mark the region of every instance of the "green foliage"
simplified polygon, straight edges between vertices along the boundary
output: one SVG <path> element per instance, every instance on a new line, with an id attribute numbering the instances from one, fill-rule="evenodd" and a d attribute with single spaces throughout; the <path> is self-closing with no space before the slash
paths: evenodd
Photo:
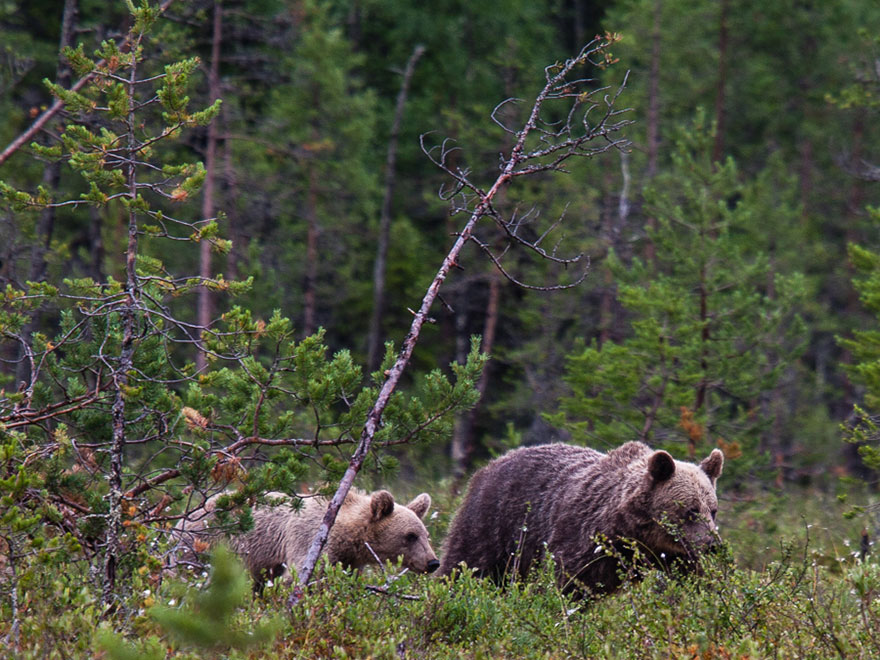
<path id="1" fill-rule="evenodd" d="M 573 600 L 559 592 L 552 561 L 545 561 L 524 581 L 515 581 L 501 588 L 467 573 L 452 581 L 402 572 L 392 564 L 372 570 L 348 573 L 337 566 L 324 566 L 320 578 L 292 610 L 288 610 L 289 587 L 279 583 L 267 588 L 262 597 L 249 599 L 244 575 L 222 551 L 215 557 L 210 584 L 199 593 L 166 580 L 160 587 L 133 594 L 143 609 L 125 635 L 111 634 L 109 625 L 95 626 L 96 612 L 75 598 L 69 609 L 80 617 L 79 643 L 71 631 L 55 638 L 59 654 L 103 648 L 110 658 L 171 658 L 232 657 L 318 658 L 355 657 L 396 658 L 403 654 L 427 658 L 688 657 L 872 657 L 880 652 L 878 641 L 880 574 L 876 560 L 858 561 L 842 545 L 851 534 L 814 494 L 804 491 L 797 500 L 808 505 L 792 507 L 790 501 L 738 503 L 724 511 L 728 539 L 722 552 L 704 558 L 699 574 L 683 577 L 649 571 L 641 582 L 625 584 L 619 593 L 593 601 Z M 21 658 L 43 657 L 38 630 L 29 628 L 21 647 Z M 761 555 L 752 565 L 740 553 L 751 552 L 756 541 L 745 533 L 757 529 Z M 804 525 L 803 516 L 817 524 Z"/>
<path id="2" fill-rule="evenodd" d="M 356 325 L 369 317 L 368 305 L 374 222 L 377 217 L 380 197 L 379 175 L 382 156 L 374 141 L 378 122 L 376 93 L 363 84 L 364 54 L 358 53 L 342 27 L 333 20 L 331 5 L 310 0 L 300 5 L 296 39 L 272 55 L 280 67 L 271 84 L 266 86 L 265 117 L 256 130 L 255 141 L 234 145 L 241 160 L 250 163 L 244 175 L 246 183 L 239 214 L 250 216 L 250 207 L 270 205 L 274 219 L 252 249 L 259 249 L 262 257 L 255 261 L 272 266 L 258 273 L 254 310 L 266 315 L 276 306 L 289 311 L 299 324 L 304 305 L 299 287 L 289 284 L 304 282 L 316 291 L 316 325 L 325 325 L 330 337 L 336 337 L 342 326 Z M 354 350 L 363 341 L 359 334 L 344 344 Z M 250 199 L 248 187 L 262 190 L 259 199 Z M 315 327 L 300 328 L 314 333 Z"/>
<path id="3" fill-rule="evenodd" d="M 853 380 L 864 387 L 864 407 L 858 405 L 854 407 L 854 421 L 844 428 L 846 440 L 858 445 L 858 450 L 867 467 L 875 471 L 880 470 L 880 435 L 877 424 L 876 412 L 880 407 L 880 331 L 871 328 L 854 331 L 852 338 L 838 338 L 839 343 L 853 353 L 853 364 L 845 367 Z M 850 258 L 859 275 L 854 282 L 862 303 L 875 319 L 880 318 L 880 254 L 861 246 L 852 243 L 849 247 Z M 876 221 L 880 221 L 880 210 L 871 208 L 870 212 Z"/>
<path id="4" fill-rule="evenodd" d="M 573 393 L 561 400 L 561 412 L 547 418 L 557 424 L 564 424 L 577 441 L 609 448 L 635 438 L 663 447 L 687 444 L 689 457 L 695 457 L 697 447 L 722 446 L 729 458 L 758 459 L 760 433 L 772 420 L 764 410 L 778 380 L 802 348 L 802 324 L 795 314 L 806 290 L 800 275 L 774 272 L 760 228 L 765 221 L 760 184 L 744 184 L 733 160 L 715 164 L 710 160 L 711 134 L 697 124 L 690 130 L 681 132 L 673 160 L 675 168 L 658 177 L 645 196 L 657 226 L 647 233 L 654 256 L 627 263 L 613 253 L 608 260 L 630 328 L 624 337 L 599 345 L 596 341 L 570 354 L 565 379 Z M 777 217 L 792 216 L 795 208 L 776 206 Z"/>
<path id="5" fill-rule="evenodd" d="M 305 479 L 327 484 L 342 474 L 384 377 L 367 382 L 349 350 L 328 351 L 323 330 L 297 341 L 291 321 L 276 310 L 266 321 L 243 306 L 232 306 L 208 327 L 198 328 L 188 321 L 187 297 L 202 287 L 235 295 L 247 292 L 251 280 L 178 276 L 165 261 L 175 255 L 164 246 L 210 242 L 220 254 L 230 249 L 220 224 L 225 217 L 194 219 L 184 203 L 197 195 L 208 173 L 179 143 L 185 130 L 205 125 L 219 115 L 220 101 L 195 111 L 192 91 L 201 60 L 191 56 L 166 64 L 149 50 L 158 45 L 147 32 L 158 19 L 157 8 L 145 1 L 132 9 L 127 47 L 106 39 L 91 58 L 83 47 L 65 51 L 75 68 L 93 76 L 77 93 L 51 82 L 48 87 L 72 112 L 55 146 L 36 149 L 42 158 L 61 160 L 80 180 L 78 191 L 65 200 L 39 188 L 35 195 L 3 183 L 2 194 L 12 212 L 92 208 L 122 222 L 120 277 L 66 277 L 61 284 L 34 281 L 25 287 L 8 285 L 0 303 L 0 329 L 4 355 L 16 355 L 23 384 L 17 391 L 0 391 L 0 440 L 8 447 L 1 488 L 6 489 L 0 526 L 23 573 L 46 561 L 86 561 L 101 582 L 104 605 L 114 609 L 139 579 L 158 579 L 164 559 L 157 546 L 176 519 L 216 492 L 234 490 L 217 519 L 231 531 L 249 527 L 249 504 L 269 490 L 295 493 Z M 393 393 L 374 444 L 377 449 L 446 437 L 451 416 L 475 404 L 474 383 L 486 361 L 475 345 L 466 363 L 451 367 L 452 378 L 437 370 L 422 378 L 415 394 Z M 297 113 L 307 106 L 315 85 L 336 104 L 335 126 L 345 125 L 338 153 L 365 139 L 366 128 L 346 124 L 352 112 L 369 114 L 370 94 L 351 104 L 344 75 L 327 56 L 349 52 L 341 33 L 324 34 L 322 9 L 313 8 L 316 31 L 301 45 L 308 58 L 298 63 Z M 315 172 L 324 183 L 342 175 L 329 154 Z M 314 134 L 326 114 L 318 108 L 295 139 Z M 387 476 L 396 464 L 391 457 L 376 458 L 375 470 Z M 205 354 L 207 366 L 196 373 L 192 345 Z M 17 595 L 19 578 L 0 577 Z M 41 314 L 47 321 L 47 331 L 35 328 Z M 324 150 L 320 140 L 313 145 L 316 154 Z M 238 509 L 235 520 L 224 509 Z"/>
<path id="6" fill-rule="evenodd" d="M 849 434 L 868 466 L 880 467 L 876 414 L 880 339 L 871 329 L 880 310 L 873 223 L 861 210 L 877 201 L 877 189 L 849 176 L 872 173 L 877 152 L 876 4 L 863 2 L 619 0 L 602 4 L 517 0 L 505 3 L 435 3 L 222 1 L 221 102 L 205 94 L 212 4 L 174 3 L 175 21 L 162 20 L 155 2 L 81 3 L 73 33 L 87 42 L 63 50 L 75 77 L 92 74 L 91 83 L 73 92 L 58 65 L 60 3 L 15 0 L 0 4 L 0 140 L 7 145 L 56 98 L 67 106 L 33 142 L 0 168 L 0 640 L 21 658 L 85 657 L 96 652 L 99 619 L 126 639 L 106 642 L 116 657 L 245 657 L 248 651 L 186 647 L 148 614 L 158 600 L 175 616 L 241 632 L 287 608 L 284 586 L 251 603 L 232 587 L 198 611 L 161 579 L 168 527 L 209 494 L 231 490 L 217 521 L 232 532 L 249 528 L 249 509 L 267 489 L 293 492 L 307 481 L 324 490 L 341 474 L 384 373 L 364 374 L 360 366 L 384 160 L 401 68 L 417 43 L 427 47 L 413 78 L 401 128 L 388 269 L 389 310 L 383 328 L 398 346 L 430 270 L 457 229 L 433 194 L 439 182 L 418 148 L 418 135 L 434 130 L 459 142 L 454 165 L 477 176 L 492 172 L 509 136 L 486 119 L 500 98 L 529 97 L 547 64 L 606 28 L 624 34 L 614 53 L 632 72 L 624 99 L 634 108 L 636 145 L 647 144 L 652 83 L 657 82 L 658 173 L 646 193 L 645 148 L 618 160 L 577 166 L 562 184 L 533 179 L 522 198 L 498 200 L 498 212 L 516 207 L 524 237 L 536 228 L 530 218 L 566 216 L 566 243 L 592 257 L 595 271 L 580 292 L 535 295 L 502 285 L 493 367 L 476 431 L 476 456 L 558 434 L 536 421 L 568 385 L 572 390 L 554 420 L 580 440 L 605 447 L 641 435 L 655 444 L 703 452 L 723 440 L 729 461 L 724 481 L 743 486 L 745 471 L 772 453 L 779 475 L 833 486 L 844 465 L 834 428 L 860 400 Z M 468 577 L 453 585 L 421 577 L 327 572 L 278 634 L 273 651 L 280 657 L 462 657 L 877 656 L 877 563 L 857 564 L 826 521 L 805 546 L 775 540 L 792 535 L 791 495 L 764 492 L 768 472 L 751 471 L 752 500 L 728 504 L 738 516 L 724 522 L 738 566 L 720 557 L 705 570 L 717 580 L 675 582 L 656 576 L 596 604 L 570 603 L 559 594 L 549 573 L 501 591 Z M 470 256 L 451 275 L 416 354 L 408 391 L 394 394 L 361 481 L 384 485 L 446 473 L 451 416 L 472 406 L 484 359 L 466 339 L 486 327 L 486 272 Z M 194 203 L 206 180 L 204 126 L 214 120 L 220 138 L 216 218 L 201 218 Z M 711 163 L 707 133 L 685 132 L 672 149 L 673 126 L 689 122 L 697 105 L 717 109 L 722 150 L 737 160 Z M 194 295 L 202 287 L 237 299 L 217 302 L 221 317 L 202 330 L 194 322 Z M 438 548 L 452 496 L 431 484 L 438 516 L 428 521 Z M 104 595 L 105 558 L 113 530 L 119 530 L 115 589 Z M 317 334 L 303 337 L 304 285 L 314 284 Z M 213 248 L 212 278 L 195 277 L 195 243 Z M 871 506 L 846 506 L 873 539 L 876 525 Z M 843 249 L 848 241 L 864 305 L 855 304 Z M 695 304 L 701 283 L 713 294 L 705 318 Z M 194 366 L 197 341 L 208 350 L 206 369 Z M 727 8 L 727 52 L 720 52 L 722 8 Z M 309 239 L 316 240 L 317 269 L 309 270 Z M 657 77 L 650 72 L 654 46 L 660 47 Z M 503 124 L 524 106 L 503 106 Z M 109 444 L 121 426 L 122 451 Z M 654 8 L 661 12 L 655 45 Z"/>
<path id="7" fill-rule="evenodd" d="M 212 553 L 210 583 L 204 591 L 191 590 L 183 597 L 181 606 L 155 605 L 149 609 L 149 617 L 183 649 L 199 649 L 213 657 L 220 657 L 220 652 L 228 653 L 235 649 L 241 650 L 265 645 L 280 628 L 280 621 L 270 619 L 255 625 L 242 626 L 240 610 L 250 596 L 250 584 L 242 563 L 227 549 L 219 545 Z M 165 658 L 166 653 L 157 635 L 141 643 L 143 651 L 103 629 L 97 638 L 112 660 Z"/>

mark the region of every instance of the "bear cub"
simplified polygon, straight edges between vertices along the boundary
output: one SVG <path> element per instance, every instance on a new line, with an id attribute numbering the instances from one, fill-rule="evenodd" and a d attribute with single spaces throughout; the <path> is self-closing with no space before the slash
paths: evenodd
<path id="1" fill-rule="evenodd" d="M 462 563 L 481 576 L 487 576 L 499 583 L 515 568 L 522 578 L 546 550 L 555 558 L 560 583 L 566 591 L 579 590 L 596 595 L 611 592 L 620 586 L 621 561 L 633 558 L 632 545 L 639 547 L 641 556 L 659 567 L 676 563 L 692 567 L 696 557 L 719 542 L 715 522 L 718 503 L 715 488 L 723 466 L 723 453 L 716 448 L 699 465 L 676 460 L 666 451 L 653 451 L 642 442 L 629 442 L 605 454 L 592 449 L 558 443 L 516 449 L 493 461 L 474 474 L 445 541 L 439 575 L 449 575 Z"/>
<path id="2" fill-rule="evenodd" d="M 390 491 L 381 490 L 368 494 L 353 489 L 346 496 L 329 535 L 324 551 L 331 563 L 341 563 L 348 568 L 360 569 L 369 564 L 401 558 L 404 568 L 423 573 L 431 573 L 440 566 L 422 520 L 431 505 L 430 495 L 422 493 L 405 506 L 396 503 Z M 231 547 L 242 559 L 259 589 L 265 580 L 277 577 L 291 578 L 291 570 L 300 570 L 328 506 L 328 500 L 323 497 L 305 496 L 298 510 L 286 503 L 276 506 L 256 507 L 253 512 L 254 526 L 247 533 L 229 539 Z M 197 539 L 210 544 L 222 536 L 209 526 L 219 495 L 206 500 L 204 507 L 178 523 L 174 533 L 183 552 L 179 565 L 193 559 Z M 290 499 L 279 493 L 269 493 L 266 497 Z"/>

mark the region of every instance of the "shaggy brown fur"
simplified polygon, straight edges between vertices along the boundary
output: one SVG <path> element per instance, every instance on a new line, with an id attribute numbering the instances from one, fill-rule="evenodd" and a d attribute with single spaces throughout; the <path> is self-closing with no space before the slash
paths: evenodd
<path id="1" fill-rule="evenodd" d="M 338 562 L 349 568 L 359 569 L 368 564 L 401 558 L 403 566 L 418 572 L 433 572 L 439 565 L 422 519 L 430 507 L 431 499 L 427 493 L 422 493 L 406 506 L 396 504 L 390 492 L 381 490 L 370 494 L 354 491 L 349 492 L 331 529 L 324 551 L 331 563 Z M 326 498 L 306 496 L 298 510 L 287 504 L 274 507 L 262 507 L 254 509 L 254 526 L 248 533 L 231 539 L 230 544 L 242 558 L 259 586 L 264 579 L 281 576 L 289 577 L 290 570 L 300 570 L 329 503 Z M 175 530 L 185 554 L 191 554 L 196 538 L 215 542 L 219 535 L 208 528 L 216 503 L 216 496 L 207 501 L 203 508 L 179 523 Z M 268 497 L 283 498 L 281 493 L 269 493 Z"/>
<path id="2" fill-rule="evenodd" d="M 620 586 L 620 560 L 633 556 L 626 538 L 638 544 L 643 555 L 656 564 L 667 564 L 678 558 L 692 558 L 715 543 L 717 536 L 714 520 L 717 508 L 715 484 L 722 471 L 723 454 L 717 449 L 698 465 L 674 460 L 666 451 L 655 452 L 640 442 L 630 442 L 606 454 L 562 443 L 516 449 L 488 464 L 473 476 L 463 502 L 454 519 L 444 545 L 440 575 L 448 575 L 463 562 L 481 576 L 489 576 L 499 582 L 515 567 L 523 577 L 546 549 L 555 557 L 561 582 L 568 590 L 576 586 L 594 593 L 610 592 Z M 615 551 L 608 556 L 596 536 L 604 536 Z"/>

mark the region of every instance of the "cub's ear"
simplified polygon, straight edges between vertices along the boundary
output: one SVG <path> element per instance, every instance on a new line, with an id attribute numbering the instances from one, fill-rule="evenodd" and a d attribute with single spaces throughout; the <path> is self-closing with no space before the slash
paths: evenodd
<path id="1" fill-rule="evenodd" d="M 724 457 L 722 451 L 716 448 L 712 451 L 708 457 L 703 460 L 700 464 L 701 469 L 703 470 L 714 484 L 722 472 Z"/>
<path id="2" fill-rule="evenodd" d="M 674 459 L 668 452 L 660 450 L 655 452 L 650 458 L 648 462 L 648 471 L 652 478 L 656 482 L 662 482 L 671 478 L 674 474 L 676 469 Z"/>
<path id="3" fill-rule="evenodd" d="M 430 508 L 432 500 L 428 493 L 422 493 L 407 504 L 407 508 L 413 511 L 419 518 L 423 518 Z"/>
<path id="4" fill-rule="evenodd" d="M 371 520 L 375 522 L 391 514 L 394 508 L 394 499 L 391 493 L 385 490 L 380 490 L 371 494 Z"/>

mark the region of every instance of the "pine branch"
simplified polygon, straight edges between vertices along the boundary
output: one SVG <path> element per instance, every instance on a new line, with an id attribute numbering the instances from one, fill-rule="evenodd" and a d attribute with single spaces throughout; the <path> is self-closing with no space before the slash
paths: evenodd
<path id="1" fill-rule="evenodd" d="M 64 108 L 66 102 L 57 98 L 54 103 L 42 114 L 34 122 L 29 128 L 11 142 L 0 154 L 0 166 L 18 150 L 32 139 L 53 118 Z M 70 92 L 77 92 L 87 85 L 95 75 L 95 71 L 87 74 L 80 79 L 70 88 Z M 173 4 L 174 0 L 164 0 L 158 11 L 163 13 Z M 96 63 L 96 70 L 106 65 L 106 60 L 101 60 Z M 130 43 L 127 37 L 121 44 L 122 49 Z"/>

